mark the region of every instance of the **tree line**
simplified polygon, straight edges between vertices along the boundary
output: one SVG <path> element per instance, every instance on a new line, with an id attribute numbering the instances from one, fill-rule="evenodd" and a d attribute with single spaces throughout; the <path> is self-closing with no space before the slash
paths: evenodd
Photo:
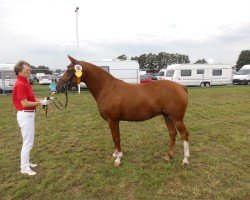
<path id="1" fill-rule="evenodd" d="M 52 71 L 49 69 L 50 68 L 43 65 L 36 67 L 32 65 L 30 66 L 31 74 L 42 73 L 48 74 L 52 74 Z"/>
<path id="2" fill-rule="evenodd" d="M 190 63 L 189 57 L 186 55 L 184 55 L 176 53 L 171 53 L 161 52 L 157 54 L 150 53 L 148 54 L 143 54 L 139 56 L 131 57 L 131 60 L 135 60 L 138 61 L 139 65 L 141 70 L 144 70 L 154 72 L 166 67 L 171 64 L 176 64 L 176 63 L 180 64 L 185 63 Z M 127 60 L 128 59 L 126 55 L 124 54 L 122 55 L 117 57 L 117 59 L 123 60 Z"/>
<path id="3" fill-rule="evenodd" d="M 190 63 L 189 56 L 176 53 L 171 53 L 161 52 L 157 54 L 150 53 L 148 54 L 143 54 L 139 56 L 132 57 L 129 59 L 138 61 L 140 68 L 140 70 L 145 70 L 149 72 L 156 72 L 163 68 L 165 68 L 169 65 L 173 64 L 177 64 Z M 237 71 L 243 66 L 247 64 L 250 64 L 250 50 L 242 50 L 240 54 L 236 63 L 236 67 Z M 196 61 L 194 64 L 204 64 L 208 63 L 204 58 Z M 118 55 L 117 59 L 124 60 L 128 60 L 128 57 L 124 54 L 123 54 L 119 56 Z"/>

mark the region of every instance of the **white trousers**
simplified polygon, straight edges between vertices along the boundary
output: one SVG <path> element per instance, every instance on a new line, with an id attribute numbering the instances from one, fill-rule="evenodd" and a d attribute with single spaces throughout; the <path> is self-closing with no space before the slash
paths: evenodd
<path id="1" fill-rule="evenodd" d="M 32 149 L 34 141 L 34 135 L 35 127 L 34 123 L 35 117 L 35 112 L 30 112 L 18 111 L 17 116 L 17 121 L 20 128 L 23 141 L 23 143 L 21 153 L 21 170 L 30 170 L 29 161 L 30 150 Z"/>

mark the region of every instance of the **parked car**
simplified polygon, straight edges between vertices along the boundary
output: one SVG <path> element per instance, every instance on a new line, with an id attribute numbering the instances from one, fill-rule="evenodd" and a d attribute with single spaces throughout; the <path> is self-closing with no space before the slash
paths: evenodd
<path id="1" fill-rule="evenodd" d="M 158 80 L 157 75 L 156 73 L 152 73 L 151 75 L 151 79 L 154 80 Z"/>
<path id="2" fill-rule="evenodd" d="M 58 73 L 54 73 L 52 76 L 52 81 L 58 82 L 57 81 L 59 74 Z"/>
<path id="3" fill-rule="evenodd" d="M 2 93 L 3 91 L 7 93 L 11 93 L 13 89 L 13 82 L 11 82 L 11 77 L 7 75 L 7 77 L 6 75 L 4 81 L 1 81 L 0 84 L 0 92 Z"/>
<path id="4" fill-rule="evenodd" d="M 39 80 L 39 85 L 48 85 L 52 83 L 52 80 L 50 76 L 44 75 L 46 76 L 41 76 Z"/>
<path id="5" fill-rule="evenodd" d="M 30 73 L 29 79 L 28 79 L 30 84 L 33 85 L 35 80 L 34 76 L 31 74 Z"/>
<path id="6" fill-rule="evenodd" d="M 147 83 L 152 82 L 152 75 L 150 74 L 146 74 L 142 76 L 141 77 L 140 83 Z"/>
<path id="7" fill-rule="evenodd" d="M 240 85 L 242 84 L 246 85 L 250 85 L 250 65 L 244 65 L 233 77 L 233 82 L 234 86 L 236 84 Z"/>
<path id="8" fill-rule="evenodd" d="M 86 89 L 87 87 L 87 85 L 83 82 L 80 83 L 80 88 L 82 88 Z"/>
<path id="9" fill-rule="evenodd" d="M 0 85 L 0 93 L 3 93 L 3 91 L 6 93 L 11 93 L 13 89 L 13 86 L 8 86 L 10 85 L 6 86 Z"/>
<path id="10" fill-rule="evenodd" d="M 45 76 L 45 73 L 36 73 L 36 77 L 35 75 L 37 81 L 39 82 L 40 78 L 43 76 Z"/>

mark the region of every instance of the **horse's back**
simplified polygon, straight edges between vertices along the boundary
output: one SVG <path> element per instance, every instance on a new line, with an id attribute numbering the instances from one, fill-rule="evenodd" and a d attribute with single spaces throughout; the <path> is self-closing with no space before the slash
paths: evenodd
<path id="1" fill-rule="evenodd" d="M 140 98 L 140 96 L 156 99 L 164 99 L 169 98 L 177 100 L 187 101 L 188 100 L 188 96 L 187 87 L 175 82 L 166 80 L 159 80 L 157 81 L 153 81 L 148 83 L 140 84 L 132 84 L 126 83 L 122 81 L 117 81 L 117 83 L 115 87 L 117 92 L 118 93 L 122 93 L 127 96 L 136 97 Z"/>

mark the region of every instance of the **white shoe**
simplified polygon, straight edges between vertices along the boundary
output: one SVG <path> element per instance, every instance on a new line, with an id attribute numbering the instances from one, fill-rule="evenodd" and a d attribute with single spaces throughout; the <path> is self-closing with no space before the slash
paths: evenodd
<path id="1" fill-rule="evenodd" d="M 37 164 L 33 163 L 30 162 L 29 165 L 30 167 L 34 168 L 38 166 Z"/>
<path id="2" fill-rule="evenodd" d="M 31 170 L 21 170 L 21 172 L 22 174 L 26 174 L 30 176 L 36 175 L 36 171 L 35 173 L 34 171 L 30 169 Z"/>

